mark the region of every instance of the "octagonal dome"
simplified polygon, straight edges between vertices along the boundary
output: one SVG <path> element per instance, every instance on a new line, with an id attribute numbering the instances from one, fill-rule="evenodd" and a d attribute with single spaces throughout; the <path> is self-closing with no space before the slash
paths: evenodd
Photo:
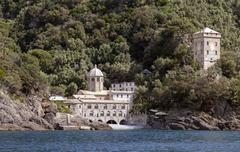
<path id="1" fill-rule="evenodd" d="M 91 70 L 90 71 L 88 74 L 89 77 L 103 77 L 103 74 L 101 70 L 97 68 L 96 64 L 95 66 L 96 67 Z"/>

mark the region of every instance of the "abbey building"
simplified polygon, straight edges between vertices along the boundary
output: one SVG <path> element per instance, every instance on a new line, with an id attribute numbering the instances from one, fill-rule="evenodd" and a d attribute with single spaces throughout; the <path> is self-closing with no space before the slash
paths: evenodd
<path id="1" fill-rule="evenodd" d="M 128 82 L 118 83 L 112 84 L 110 90 L 104 90 L 104 76 L 101 70 L 95 66 L 87 75 L 88 81 L 88 90 L 79 90 L 77 94 L 73 95 L 75 99 L 69 99 L 65 102 L 71 109 L 73 113 L 82 117 L 87 118 L 91 121 L 98 121 L 106 123 L 117 124 L 125 124 L 127 121 L 129 113 L 133 103 L 132 102 L 134 97 L 135 87 L 135 82 Z"/>

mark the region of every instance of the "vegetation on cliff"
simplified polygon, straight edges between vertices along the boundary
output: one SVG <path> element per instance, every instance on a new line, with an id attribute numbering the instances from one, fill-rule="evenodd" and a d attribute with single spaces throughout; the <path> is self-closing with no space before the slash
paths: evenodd
<path id="1" fill-rule="evenodd" d="M 232 104 L 236 105 L 240 103 L 240 80 L 239 76 L 240 66 L 240 36 L 240 0 L 234 0 L 156 0 L 63 0 L 59 1 L 55 0 L 19 0 L 1 0 L 0 5 L 0 87 L 6 89 L 12 94 L 18 96 L 27 95 L 35 93 L 46 94 L 50 92 L 54 94 L 61 94 L 69 96 L 77 91 L 75 89 L 86 89 L 86 72 L 96 63 L 106 75 L 105 84 L 108 88 L 111 82 L 122 81 L 135 81 L 139 86 L 136 101 L 136 108 L 142 110 L 150 107 L 167 109 L 175 107 L 209 110 L 215 101 L 227 101 Z M 199 71 L 199 66 L 193 60 L 190 45 L 191 34 L 207 26 L 223 34 L 221 59 L 216 66 L 205 72 Z"/>

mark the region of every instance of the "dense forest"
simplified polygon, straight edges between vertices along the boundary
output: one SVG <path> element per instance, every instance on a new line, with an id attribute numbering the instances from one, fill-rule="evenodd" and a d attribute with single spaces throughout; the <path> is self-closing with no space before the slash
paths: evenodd
<path id="1" fill-rule="evenodd" d="M 26 97 L 33 94 L 39 94 L 45 96 L 52 94 L 58 94 L 70 96 L 79 89 L 86 89 L 86 74 L 96 63 L 105 75 L 105 86 L 108 87 L 112 82 L 135 81 L 138 85 L 135 108 L 141 110 L 154 107 L 163 109 L 176 108 L 192 108 L 198 110 L 210 110 L 212 105 L 216 102 L 227 101 L 233 105 L 240 105 L 240 27 L 240 0 L 234 0 L 108 0 L 0 0 L 0 87 L 6 90 L 15 98 Z M 191 34 L 205 27 L 209 27 L 222 33 L 221 50 L 221 60 L 213 67 L 206 71 L 202 71 L 194 61 L 191 49 Z"/>

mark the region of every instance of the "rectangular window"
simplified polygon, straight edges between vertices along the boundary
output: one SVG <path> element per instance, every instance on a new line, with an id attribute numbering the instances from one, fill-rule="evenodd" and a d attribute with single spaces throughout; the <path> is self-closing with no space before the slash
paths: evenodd
<path id="1" fill-rule="evenodd" d="M 218 54 L 216 50 L 215 53 L 216 56 Z"/>
<path id="2" fill-rule="evenodd" d="M 209 45 L 209 41 L 207 41 L 207 45 Z"/>
<path id="3" fill-rule="evenodd" d="M 218 42 L 215 42 L 215 46 L 218 46 Z"/>
<path id="4" fill-rule="evenodd" d="M 207 50 L 207 55 L 209 55 L 209 50 Z"/>
<path id="5" fill-rule="evenodd" d="M 91 109 L 91 105 L 86 106 L 89 108 L 87 109 Z"/>
<path id="6" fill-rule="evenodd" d="M 201 45 L 203 46 L 203 41 L 201 41 Z"/>

